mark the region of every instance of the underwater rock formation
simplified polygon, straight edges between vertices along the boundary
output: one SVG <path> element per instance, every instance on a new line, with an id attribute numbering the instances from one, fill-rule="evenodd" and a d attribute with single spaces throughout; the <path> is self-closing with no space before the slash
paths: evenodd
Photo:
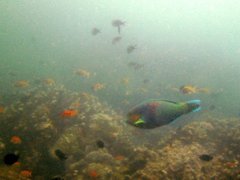
<path id="1" fill-rule="evenodd" d="M 19 95 L 19 99 L 5 107 L 5 112 L 1 115 L 0 138 L 0 154 L 2 158 L 7 153 L 16 151 L 20 155 L 19 163 L 11 166 L 0 164 L 0 178 L 4 179 L 18 179 L 22 175 L 21 179 L 50 179 L 55 176 L 67 179 L 142 179 L 150 180 L 157 179 L 220 179 L 239 178 L 240 166 L 240 157 L 239 146 L 240 142 L 239 119 L 230 118 L 228 119 L 210 116 L 206 113 L 187 123 L 178 128 L 169 125 L 152 131 L 144 131 L 127 126 L 124 122 L 125 118 L 122 114 L 117 114 L 107 103 L 100 102 L 98 98 L 85 92 L 73 92 L 55 83 L 50 86 L 46 85 L 40 86 Z M 205 161 L 198 157 L 203 154 L 210 155 L 213 157 L 210 161 Z M 101 142 L 101 147 L 96 144 L 97 140 Z M 16 141 L 11 141 L 11 137 L 15 137 Z M 56 150 L 61 153 L 56 155 Z"/>

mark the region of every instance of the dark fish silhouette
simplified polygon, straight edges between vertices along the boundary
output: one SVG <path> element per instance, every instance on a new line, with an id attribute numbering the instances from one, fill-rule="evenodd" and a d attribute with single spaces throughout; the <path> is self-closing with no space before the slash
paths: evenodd
<path id="1" fill-rule="evenodd" d="M 54 176 L 54 177 L 50 179 L 52 180 L 64 180 L 64 178 L 60 176 Z"/>
<path id="2" fill-rule="evenodd" d="M 97 140 L 96 143 L 97 147 L 102 148 L 106 147 L 105 146 L 104 142 L 101 140 Z"/>
<path id="3" fill-rule="evenodd" d="M 213 156 L 207 154 L 203 154 L 199 156 L 200 159 L 204 161 L 211 161 L 213 158 Z"/>
<path id="4" fill-rule="evenodd" d="M 19 155 L 14 153 L 10 153 L 5 155 L 3 160 L 6 165 L 11 165 L 18 161 L 19 157 Z"/>
<path id="5" fill-rule="evenodd" d="M 125 22 L 122 21 L 118 19 L 112 21 L 112 26 L 113 26 L 118 28 L 118 32 L 120 35 L 121 31 L 121 26 L 125 25 Z"/>
<path id="6" fill-rule="evenodd" d="M 66 154 L 61 151 L 60 149 L 56 149 L 55 151 L 55 155 L 61 160 L 66 160 L 68 158 Z"/>
<path id="7" fill-rule="evenodd" d="M 127 48 L 127 53 L 130 54 L 131 53 L 136 49 L 136 45 L 129 45 Z"/>
<path id="8" fill-rule="evenodd" d="M 128 63 L 128 66 L 134 68 L 134 70 L 138 70 L 144 67 L 144 64 L 142 64 L 135 62 L 132 62 Z"/>
<path id="9" fill-rule="evenodd" d="M 121 39 L 121 36 L 116 36 L 118 37 L 114 37 L 112 40 L 112 44 L 115 44 L 121 41 L 122 37 Z"/>
<path id="10" fill-rule="evenodd" d="M 100 33 L 101 31 L 97 28 L 93 28 L 91 32 L 93 34 L 91 35 L 96 35 Z"/>
<path id="11" fill-rule="evenodd" d="M 150 79 L 144 79 L 143 82 L 145 84 L 149 83 L 150 81 Z"/>

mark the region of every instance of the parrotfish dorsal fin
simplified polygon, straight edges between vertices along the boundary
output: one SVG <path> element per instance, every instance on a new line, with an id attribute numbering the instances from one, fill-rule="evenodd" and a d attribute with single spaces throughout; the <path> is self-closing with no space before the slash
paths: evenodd
<path id="1" fill-rule="evenodd" d="M 150 103 L 151 102 L 155 102 L 156 101 L 161 103 L 162 102 L 166 102 L 176 104 L 181 104 L 181 103 L 173 101 L 168 100 L 156 99 L 149 99 L 144 101 L 140 104 Z"/>
<path id="2" fill-rule="evenodd" d="M 180 103 L 178 102 L 167 100 L 159 100 L 162 101 L 171 103 L 178 104 Z"/>

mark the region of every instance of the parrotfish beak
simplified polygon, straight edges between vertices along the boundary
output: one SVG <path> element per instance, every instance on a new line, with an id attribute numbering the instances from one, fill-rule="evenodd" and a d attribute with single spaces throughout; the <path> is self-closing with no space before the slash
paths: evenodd
<path id="1" fill-rule="evenodd" d="M 188 105 L 191 112 L 196 112 L 201 110 L 201 106 L 200 105 L 201 101 L 197 99 L 196 100 L 192 100 L 187 102 Z"/>
<path id="2" fill-rule="evenodd" d="M 133 123 L 135 124 L 133 125 L 137 126 L 141 124 L 144 124 L 146 122 L 144 120 L 140 118 L 141 119 L 139 119 Z"/>
<path id="3" fill-rule="evenodd" d="M 137 127 L 141 126 L 141 125 L 145 124 L 145 122 L 141 117 L 137 115 L 138 116 L 132 115 L 128 115 L 128 118 L 126 122 L 131 125 Z"/>

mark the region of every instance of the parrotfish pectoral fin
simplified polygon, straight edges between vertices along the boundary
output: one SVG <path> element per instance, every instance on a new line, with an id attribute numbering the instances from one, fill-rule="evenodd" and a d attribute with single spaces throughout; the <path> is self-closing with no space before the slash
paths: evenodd
<path id="1" fill-rule="evenodd" d="M 146 122 L 144 120 L 140 118 L 140 119 L 135 122 L 134 121 L 134 125 L 142 124 Z"/>
<path id="2" fill-rule="evenodd" d="M 197 100 L 191 100 L 186 102 L 192 110 L 190 111 L 192 112 L 196 112 L 201 110 L 201 105 L 200 107 L 201 100 L 195 99 Z"/>

